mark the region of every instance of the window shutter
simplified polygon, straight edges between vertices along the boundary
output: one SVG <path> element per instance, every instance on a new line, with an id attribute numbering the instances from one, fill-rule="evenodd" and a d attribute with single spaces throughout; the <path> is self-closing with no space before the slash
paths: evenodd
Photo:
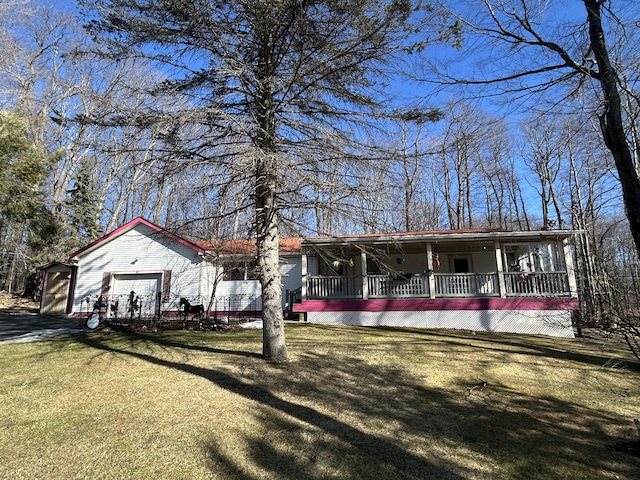
<path id="1" fill-rule="evenodd" d="M 170 301 L 171 276 L 172 272 L 171 270 L 164 270 L 162 278 L 162 303 L 166 303 Z"/>
<path id="2" fill-rule="evenodd" d="M 101 290 L 101 294 L 102 296 L 106 296 L 109 294 L 111 281 L 111 276 L 112 278 L 111 272 L 103 272 L 102 285 Z"/>

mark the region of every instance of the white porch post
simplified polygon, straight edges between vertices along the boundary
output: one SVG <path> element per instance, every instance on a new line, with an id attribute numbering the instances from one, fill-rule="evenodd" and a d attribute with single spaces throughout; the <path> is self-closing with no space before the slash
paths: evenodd
<path id="1" fill-rule="evenodd" d="M 429 296 L 433 300 L 436 296 L 436 287 L 434 269 L 433 260 L 432 256 L 433 256 L 432 246 L 431 243 L 427 243 L 426 247 L 427 263 L 428 276 Z"/>
<path id="2" fill-rule="evenodd" d="M 564 254 L 566 272 L 567 274 L 569 290 L 572 297 L 577 297 L 577 285 L 574 266 L 573 261 L 573 257 L 570 244 L 568 238 L 564 238 L 562 242 L 562 246 Z"/>
<path id="3" fill-rule="evenodd" d="M 362 299 L 367 300 L 369 296 L 368 280 L 367 261 L 367 256 L 365 251 L 361 250 L 360 258 L 361 262 L 361 267 L 362 289 Z"/>
<path id="4" fill-rule="evenodd" d="M 497 240 L 494 241 L 494 246 L 496 261 L 498 279 L 499 289 L 499 293 L 501 298 L 506 298 L 506 286 L 504 272 L 504 268 L 503 259 L 502 255 L 500 242 Z"/>
<path id="5" fill-rule="evenodd" d="M 307 289 L 308 261 L 307 254 L 303 251 L 301 258 L 301 282 L 302 280 L 301 289 L 301 299 L 306 301 L 307 295 Z"/>

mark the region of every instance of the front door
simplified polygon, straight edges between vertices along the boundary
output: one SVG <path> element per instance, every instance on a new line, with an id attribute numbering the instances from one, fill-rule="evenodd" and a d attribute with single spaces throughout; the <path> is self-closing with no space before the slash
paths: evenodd
<path id="1" fill-rule="evenodd" d="M 465 256 L 458 256 L 453 258 L 453 269 L 454 273 L 470 273 L 470 261 L 469 257 Z"/>

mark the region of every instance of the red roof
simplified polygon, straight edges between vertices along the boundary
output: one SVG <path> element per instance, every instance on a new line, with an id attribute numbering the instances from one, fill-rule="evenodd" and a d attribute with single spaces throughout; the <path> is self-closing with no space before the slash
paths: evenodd
<path id="1" fill-rule="evenodd" d="M 198 241 L 189 240 L 179 236 L 141 217 L 137 217 L 129 222 L 78 250 L 72 253 L 69 257 L 71 259 L 88 252 L 134 228 L 136 226 L 142 224 L 192 249 L 201 254 L 209 252 L 213 252 L 224 255 L 256 255 L 255 240 L 241 239 L 215 242 L 198 240 Z M 280 253 L 299 253 L 301 250 L 301 238 L 281 238 L 279 241 L 280 249 Z"/>
<path id="2" fill-rule="evenodd" d="M 133 228 L 137 225 L 142 224 L 192 249 L 201 254 L 212 253 L 222 255 L 256 255 L 256 239 L 241 239 L 216 241 L 188 240 L 150 222 L 140 216 L 108 234 L 82 248 L 70 255 L 71 259 L 89 251 Z M 322 240 L 333 243 L 342 239 L 356 240 L 360 239 L 365 240 L 369 239 L 375 241 L 376 238 L 380 240 L 390 237 L 406 237 L 407 240 L 419 238 L 425 236 L 451 236 L 455 238 L 456 234 L 476 234 L 480 235 L 510 233 L 506 230 L 499 228 L 475 228 L 471 229 L 447 230 L 436 230 L 412 232 L 394 232 L 328 236 L 320 236 L 300 238 L 293 237 L 279 239 L 280 254 L 295 253 L 301 253 L 301 242 L 318 243 L 326 243 Z M 518 232 L 525 235 L 525 232 Z"/>
<path id="3" fill-rule="evenodd" d="M 230 240 L 214 242 L 204 241 L 199 241 L 195 242 L 201 247 L 211 252 L 221 255 L 256 255 L 256 241 L 253 239 L 238 239 L 234 240 Z M 279 249 L 280 253 L 299 253 L 301 250 L 301 238 L 279 238 Z"/>

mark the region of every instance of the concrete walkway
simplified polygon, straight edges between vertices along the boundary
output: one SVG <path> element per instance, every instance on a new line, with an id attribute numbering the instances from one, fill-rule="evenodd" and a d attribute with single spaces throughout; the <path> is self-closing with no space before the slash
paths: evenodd
<path id="1" fill-rule="evenodd" d="M 80 322 L 86 319 L 72 318 L 62 315 L 39 315 L 35 313 L 7 313 L 0 310 L 0 343 L 20 343 L 39 340 L 60 334 L 75 333 L 81 331 L 84 325 Z"/>

